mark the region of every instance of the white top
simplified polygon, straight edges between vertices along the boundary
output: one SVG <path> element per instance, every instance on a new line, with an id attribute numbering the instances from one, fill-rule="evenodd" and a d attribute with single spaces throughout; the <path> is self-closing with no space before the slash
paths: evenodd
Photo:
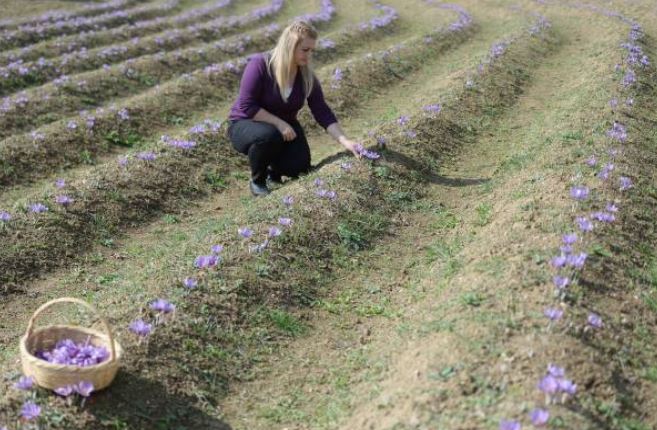
<path id="1" fill-rule="evenodd" d="M 283 92 L 285 96 L 286 99 L 289 98 L 290 95 L 292 91 L 292 88 L 290 87 L 286 87 L 288 88 L 284 88 Z"/>

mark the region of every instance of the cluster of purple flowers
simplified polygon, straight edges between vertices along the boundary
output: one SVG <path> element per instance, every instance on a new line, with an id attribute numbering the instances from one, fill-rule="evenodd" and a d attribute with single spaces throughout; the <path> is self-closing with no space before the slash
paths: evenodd
<path id="1" fill-rule="evenodd" d="M 60 396 L 64 397 L 68 397 L 75 393 L 76 393 L 85 398 L 89 397 L 95 388 L 92 382 L 88 381 L 80 381 L 80 382 L 56 388 L 53 391 Z"/>
<path id="2" fill-rule="evenodd" d="M 35 356 L 51 363 L 84 367 L 98 364 L 103 362 L 109 358 L 109 351 L 103 346 L 96 346 L 90 343 L 90 337 L 84 342 L 77 343 L 71 339 L 64 339 L 57 342 L 52 350 L 44 350 L 35 352 Z"/>
<path id="3" fill-rule="evenodd" d="M 378 1 L 374 3 L 376 8 L 383 12 L 382 16 L 379 16 L 363 22 L 358 25 L 359 31 L 372 31 L 388 27 L 399 18 L 397 11 L 393 8 L 389 6 L 380 4 Z"/>

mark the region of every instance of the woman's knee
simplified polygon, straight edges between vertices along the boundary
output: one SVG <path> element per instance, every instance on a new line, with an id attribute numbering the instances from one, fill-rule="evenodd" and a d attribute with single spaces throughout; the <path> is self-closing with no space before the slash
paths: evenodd
<path id="1" fill-rule="evenodd" d="M 228 130 L 230 139 L 235 149 L 242 153 L 247 154 L 252 145 L 263 146 L 271 146 L 275 148 L 283 145 L 283 138 L 279 131 L 271 124 L 249 120 L 241 120 L 232 124 Z"/>

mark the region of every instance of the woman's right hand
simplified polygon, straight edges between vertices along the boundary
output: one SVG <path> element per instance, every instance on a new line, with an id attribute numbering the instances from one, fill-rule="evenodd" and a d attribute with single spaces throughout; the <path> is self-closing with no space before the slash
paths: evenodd
<path id="1" fill-rule="evenodd" d="M 297 136 L 296 133 L 292 127 L 286 122 L 282 120 L 281 120 L 279 124 L 278 123 L 277 128 L 283 137 L 284 141 L 290 141 L 294 140 Z"/>

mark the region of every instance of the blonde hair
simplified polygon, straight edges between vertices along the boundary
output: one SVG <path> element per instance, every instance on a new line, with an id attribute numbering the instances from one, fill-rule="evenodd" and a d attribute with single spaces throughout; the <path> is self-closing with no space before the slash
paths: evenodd
<path id="1" fill-rule="evenodd" d="M 287 85 L 292 75 L 294 68 L 294 53 L 299 44 L 305 39 L 309 38 L 316 40 L 318 37 L 318 32 L 310 23 L 301 20 L 297 20 L 284 29 L 275 47 L 269 52 L 268 69 L 273 76 L 279 87 L 279 90 L 284 101 L 287 102 L 287 98 L 284 93 L 284 89 Z M 309 95 L 312 90 L 314 83 L 314 75 L 310 64 L 299 67 L 303 78 L 305 98 Z"/>

